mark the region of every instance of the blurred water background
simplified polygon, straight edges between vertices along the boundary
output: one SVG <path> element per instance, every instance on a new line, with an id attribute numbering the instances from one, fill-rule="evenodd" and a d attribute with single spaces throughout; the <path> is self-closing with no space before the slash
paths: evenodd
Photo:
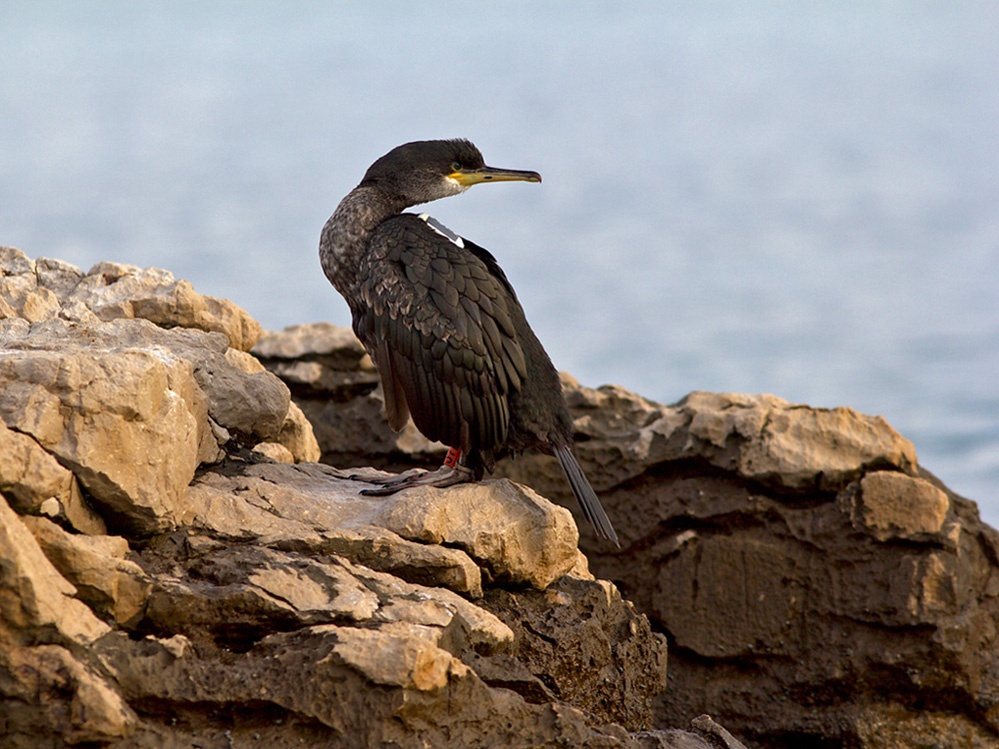
<path id="1" fill-rule="evenodd" d="M 102 259 L 167 268 L 203 293 L 232 298 L 270 329 L 319 319 L 349 325 L 348 309 L 322 277 L 315 249 L 324 220 L 377 156 L 410 139 L 464 136 L 475 140 L 491 165 L 539 170 L 545 183 L 486 186 L 430 207 L 435 217 L 497 254 L 554 361 L 589 386 L 615 382 L 659 401 L 673 402 L 692 390 L 770 392 L 794 402 L 880 414 L 915 443 L 921 462 L 958 492 L 979 501 L 986 520 L 999 525 L 999 8 L 996 2 L 526 2 L 27 2 L 3 0 L 0 11 L 0 243 L 88 268 Z"/>

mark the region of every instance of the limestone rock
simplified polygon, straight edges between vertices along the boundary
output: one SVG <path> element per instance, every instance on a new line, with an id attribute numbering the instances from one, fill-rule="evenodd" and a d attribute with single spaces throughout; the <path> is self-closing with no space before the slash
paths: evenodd
<path id="1" fill-rule="evenodd" d="M 598 493 L 633 480 L 657 465 L 686 460 L 704 461 L 749 480 L 792 490 L 837 491 L 869 469 L 888 468 L 912 474 L 917 469 L 913 445 L 895 432 L 882 418 L 863 415 L 848 408 L 818 409 L 795 405 L 771 395 L 692 393 L 673 406 L 660 405 L 612 385 L 595 390 L 583 388 L 566 376 L 562 385 L 576 421 L 576 431 L 587 438 L 575 446 L 578 457 Z M 421 437 L 410 422 L 402 433 L 393 433 L 386 423 L 377 375 L 350 330 L 319 324 L 266 333 L 255 350 L 265 366 L 289 384 L 295 400 L 313 424 L 324 461 L 343 467 L 363 464 L 393 470 L 432 465 L 443 457 L 444 448 Z M 495 475 L 507 476 L 574 507 L 574 501 L 556 462 L 547 456 L 529 455 L 501 462 Z M 590 529 L 579 523 L 589 545 Z"/>
<path id="2" fill-rule="evenodd" d="M 7 498 L 13 508 L 19 513 L 40 514 L 55 518 L 82 533 L 103 534 L 108 532 L 102 517 L 90 507 L 80 490 L 80 485 L 71 471 L 65 468 L 28 435 L 13 431 L 0 420 L 0 490 Z"/>
<path id="3" fill-rule="evenodd" d="M 209 413 L 214 421 L 227 429 L 252 440 L 267 441 L 280 433 L 289 409 L 290 397 L 288 389 L 275 377 L 261 368 L 251 356 L 222 345 L 207 349 L 195 341 L 195 345 L 186 348 L 185 354 L 194 366 L 195 377 L 209 399 Z"/>
<path id="4" fill-rule="evenodd" d="M 577 418 L 577 429 L 591 438 L 578 445 L 584 460 L 614 471 L 597 471 L 600 484 L 625 481 L 658 463 L 690 459 L 705 460 L 722 470 L 733 471 L 745 479 L 794 490 L 807 489 L 835 492 L 870 468 L 887 468 L 912 473 L 917 460 L 911 443 L 896 433 L 882 418 L 862 415 L 848 408 L 818 409 L 793 404 L 771 395 L 692 393 L 673 406 L 663 406 L 641 398 L 611 385 L 595 391 L 577 387 L 566 394 Z M 607 445 L 607 438 L 613 435 L 617 445 Z M 621 463 L 616 469 L 610 464 L 617 458 Z"/>
<path id="5" fill-rule="evenodd" d="M 29 436 L 11 430 L 0 421 L 0 490 L 9 497 L 13 506 L 21 512 L 34 512 L 46 499 L 59 495 L 64 492 L 72 476 L 71 472 L 64 468 Z"/>
<path id="6" fill-rule="evenodd" d="M 58 296 L 50 289 L 39 283 L 35 263 L 25 256 L 21 251 L 11 247 L 0 247 L 0 318 L 21 318 L 31 323 L 51 318 L 58 314 L 60 304 Z"/>
<path id="7" fill-rule="evenodd" d="M 37 507 L 41 514 L 53 519 L 66 527 L 81 533 L 98 536 L 107 534 L 107 525 L 103 516 L 94 509 L 85 497 L 79 482 L 74 475 L 70 475 L 66 490 L 55 496 L 47 498 Z"/>
<path id="8" fill-rule="evenodd" d="M 5 276 L 15 276 L 28 274 L 34 272 L 34 266 L 31 260 L 20 250 L 16 248 L 8 246 L 0 246 L 0 275 Z"/>
<path id="9" fill-rule="evenodd" d="M 99 319 L 106 321 L 122 318 L 143 318 L 163 327 L 182 327 L 226 334 L 230 347 L 246 352 L 255 344 L 261 333 L 260 325 L 243 310 L 228 300 L 197 294 L 189 282 L 175 279 L 169 271 L 153 268 L 141 269 L 135 266 L 120 263 L 102 262 L 92 267 L 67 297 L 67 302 L 80 301 L 95 313 Z"/>
<path id="10" fill-rule="evenodd" d="M 610 579 L 676 643 L 671 655 L 671 692 L 658 703 L 657 724 L 675 725 L 691 714 L 710 711 L 729 728 L 762 743 L 791 740 L 802 745 L 821 741 L 866 747 L 911 746 L 932 733 L 977 736 L 999 729 L 996 692 L 999 664 L 992 659 L 999 616 L 999 557 L 996 532 L 982 525 L 972 504 L 951 494 L 916 464 L 913 448 L 881 419 L 844 409 L 810 409 L 767 396 L 692 394 L 675 406 L 659 406 L 614 387 L 598 390 L 568 389 L 577 429 L 588 437 L 578 445 L 578 454 L 626 545 L 621 553 L 590 556 L 594 574 Z M 960 714 L 909 722 L 888 745 L 872 727 L 910 703 L 906 693 L 929 705 L 961 699 L 970 706 Z M 532 477 L 547 496 L 560 497 L 556 479 L 540 467 Z M 502 469 L 517 476 L 515 463 Z"/>
<path id="11" fill-rule="evenodd" d="M 745 745 L 718 724 L 708 715 L 701 715 L 691 721 L 690 731 L 674 729 L 640 732 L 633 735 L 644 749 L 746 749 Z"/>
<path id="12" fill-rule="evenodd" d="M 939 534 L 950 509 L 950 502 L 945 492 L 926 480 L 886 471 L 878 471 L 867 474 L 860 483 L 858 514 L 855 523 L 870 529 L 879 540 L 884 541 L 894 537 L 910 538 L 925 534 Z"/>
<path id="13" fill-rule="evenodd" d="M 282 445 L 290 453 L 292 460 L 283 462 L 316 462 L 320 456 L 320 451 L 310 423 L 297 405 L 290 402 L 290 395 L 286 388 L 274 389 L 274 395 L 258 396 L 253 408 L 260 410 L 260 397 L 277 398 L 275 407 L 271 409 L 276 416 L 284 414 L 280 428 L 268 427 L 257 430 L 260 435 L 273 438 L 276 444 Z M 252 376 L 261 375 L 263 381 L 269 383 L 273 387 L 281 381 L 269 375 L 264 367 L 254 356 L 230 348 L 226 353 L 226 359 L 244 374 Z"/>
<path id="14" fill-rule="evenodd" d="M 313 426 L 323 462 L 342 467 L 372 466 L 388 470 L 402 470 L 409 467 L 437 467 L 443 461 L 447 448 L 442 444 L 428 440 L 418 431 L 411 421 L 398 433 L 390 428 L 385 417 L 384 402 L 381 385 L 365 394 L 342 403 L 327 397 L 296 397 L 296 402 Z"/>
<path id="15" fill-rule="evenodd" d="M 482 597 L 482 575 L 478 566 L 468 555 L 458 549 L 409 541 L 386 529 L 368 526 L 358 528 L 325 530 L 320 535 L 307 531 L 300 537 L 291 537 L 271 542 L 273 548 L 321 554 L 335 554 L 372 569 L 391 573 L 409 582 L 440 587 L 465 594 L 474 599 Z"/>
<path id="16" fill-rule="evenodd" d="M 37 749 L 75 745 L 106 745 L 128 737 L 136 727 L 137 716 L 116 691 L 92 669 L 80 662 L 64 646 L 47 644 L 30 647 L 11 648 L 0 639 L 0 703 L 3 746 L 12 749 Z"/>
<path id="17" fill-rule="evenodd" d="M 0 312 L 4 317 L 20 317 L 30 322 L 36 322 L 54 317 L 57 313 L 59 308 L 58 298 L 50 290 L 38 286 L 34 273 L 11 276 L 0 276 L 0 298 L 3 302 Z"/>
<path id="18" fill-rule="evenodd" d="M 276 441 L 287 449 L 296 463 L 320 461 L 321 451 L 310 422 L 309 422 L 304 413 L 296 403 L 291 402 L 286 416 Z"/>
<path id="19" fill-rule="evenodd" d="M 488 590 L 483 605 L 506 621 L 513 622 L 515 638 L 513 653 L 516 659 L 535 680 L 512 677 L 506 664 L 487 672 L 486 682 L 515 690 L 529 700 L 540 688 L 552 696 L 609 718 L 631 730 L 649 730 L 655 725 L 652 696 L 666 689 L 667 665 L 663 637 L 652 632 L 647 619 L 637 614 L 631 604 L 623 601 L 619 591 L 609 582 L 564 577 L 543 591 L 513 591 L 494 589 Z M 637 699 L 633 691 L 623 688 L 627 683 L 642 683 L 648 688 L 646 699 Z M 482 654 L 478 654 L 467 663 L 483 674 Z"/>
<path id="20" fill-rule="evenodd" d="M 252 704 L 241 720 L 226 726 L 226 740 L 236 742 L 267 741 L 276 746 L 343 746 L 455 744 L 482 747 L 524 742 L 532 746 L 586 745 L 612 747 L 640 747 L 620 726 L 596 727 L 593 718 L 564 702 L 527 700 L 506 688 L 496 688 L 479 676 L 479 667 L 502 685 L 515 635 L 500 617 L 445 589 L 416 585 L 329 554 L 319 558 L 311 551 L 281 551 L 245 541 L 240 545 L 193 535 L 167 539 L 140 552 L 140 563 L 157 581 L 145 626 L 159 633 L 141 641 L 110 635 L 95 647 L 128 702 L 159 705 L 157 712 L 146 714 L 134 740 L 206 744 L 222 730 L 211 716 Z M 648 624 L 615 595 L 611 585 L 578 581 L 559 590 L 556 601 L 541 592 L 534 596 L 535 618 L 523 629 L 544 638 L 575 632 L 567 646 L 586 658 L 611 658 L 596 678 L 595 689 L 608 693 L 608 684 L 625 684 L 648 663 L 662 664 L 662 648 L 648 629 Z M 518 621 L 520 606 L 498 606 L 512 621 Z M 607 704 L 636 701 L 615 689 Z M 561 608 L 556 624 L 544 615 L 554 604 Z M 600 633 L 591 651 L 582 641 L 593 632 Z M 257 466 L 295 472 L 292 466 Z M 158 722 L 160 715 L 171 715 L 170 724 Z M 578 696 L 567 689 L 566 701 Z M 656 688 L 648 680 L 642 690 Z"/>
<path id="21" fill-rule="evenodd" d="M 108 626 L 99 620 L 86 605 L 74 598 L 76 590 L 51 564 L 29 531 L 5 501 L 0 498 L 0 642 L 23 644 L 29 644 L 38 637 L 33 630 L 50 631 L 49 639 L 64 643 L 88 644 L 108 631 Z"/>
<path id="22" fill-rule="evenodd" d="M 281 382 L 242 353 L 228 354 L 224 336 L 183 329 L 163 330 L 143 320 L 118 320 L 88 325 L 53 319 L 25 328 L 12 329 L 3 344 L 6 354 L 0 361 L 0 379 L 6 395 L 0 403 L 0 420 L 30 437 L 74 474 L 101 510 L 114 515 L 115 522 L 150 533 L 175 527 L 183 510 L 187 487 L 199 463 L 217 461 L 221 454 L 216 434 L 234 435 L 251 442 L 288 434 L 287 441 L 303 455 L 310 455 L 309 430 L 299 422 L 287 428 L 290 394 Z M 83 505 L 71 503 L 64 508 L 67 516 Z"/>
<path id="23" fill-rule="evenodd" d="M 261 327 L 246 312 L 230 301 L 195 293 L 190 283 L 176 280 L 169 271 L 153 268 L 142 269 L 131 265 L 107 262 L 97 264 L 85 274 L 78 268 L 62 261 L 43 258 L 33 261 L 16 248 L 0 247 L 0 298 L 4 303 L 0 308 L 0 317 L 21 317 L 33 323 L 59 316 L 61 308 L 78 309 L 83 306 L 102 320 L 144 318 L 162 327 L 184 327 L 225 334 L 233 348 L 248 352 L 260 337 Z"/>
<path id="24" fill-rule="evenodd" d="M 29 436 L 10 429 L 0 420 L 0 490 L 7 498 L 13 508 L 20 513 L 44 514 L 57 519 L 82 533 L 106 534 L 106 526 L 102 517 L 92 509 L 84 499 L 75 476 Z"/>
<path id="25" fill-rule="evenodd" d="M 148 623 L 158 631 L 180 633 L 197 642 L 217 641 L 236 642 L 254 641 L 275 630 L 296 629 L 322 624 L 351 623 L 390 629 L 402 621 L 426 631 L 435 630 L 434 643 L 445 641 L 490 653 L 511 643 L 513 634 L 499 619 L 450 591 L 408 583 L 392 575 L 357 566 L 332 554 L 321 561 L 295 552 L 284 552 L 261 547 L 226 547 L 221 544 L 201 541 L 189 550 L 182 562 L 186 574 L 159 578 L 149 602 Z M 140 559 L 154 572 L 165 560 L 162 552 L 145 552 Z"/>
<path id="26" fill-rule="evenodd" d="M 457 546 L 487 566 L 495 576 L 543 588 L 570 571 L 576 563 L 577 531 L 568 511 L 551 503 L 525 487 L 505 481 L 461 485 L 440 491 L 422 487 L 399 493 L 396 501 L 385 503 L 374 522 L 412 540 Z"/>
<path id="27" fill-rule="evenodd" d="M 189 521 L 197 528 L 231 538 L 255 538 L 266 544 L 322 543 L 318 538 L 374 527 L 414 542 L 441 544 L 461 550 L 492 576 L 543 588 L 576 565 L 576 530 L 569 514 L 531 491 L 507 482 L 462 485 L 443 490 L 416 488 L 387 497 L 368 497 L 357 494 L 363 486 L 344 481 L 338 472 L 316 467 L 273 464 L 233 465 L 229 477 L 214 472 L 198 478 L 189 489 L 189 501 L 193 513 Z"/>
<path id="28" fill-rule="evenodd" d="M 47 557 L 61 574 L 76 588 L 78 598 L 87 603 L 98 615 L 111 619 L 126 628 L 134 627 L 143 615 L 152 587 L 151 581 L 137 564 L 124 558 L 130 549 L 125 538 L 114 536 L 90 536 L 70 534 L 43 517 L 26 517 L 21 519 L 32 533 Z"/>
<path id="29" fill-rule="evenodd" d="M 331 371 L 351 371 L 356 368 L 372 371 L 373 367 L 362 345 L 349 329 L 324 322 L 290 326 L 279 332 L 265 331 L 253 349 L 253 353 L 262 360 L 307 361 L 327 357 Z"/>
<path id="30" fill-rule="evenodd" d="M 643 482 L 642 477 L 669 465 L 705 464 L 736 477 L 781 492 L 836 492 L 873 470 L 884 469 L 914 475 L 918 467 L 913 446 L 880 417 L 869 417 L 847 408 L 817 409 L 795 405 L 770 395 L 692 393 L 675 405 L 663 406 L 610 384 L 594 391 L 563 378 L 563 388 L 575 420 L 576 432 L 586 438 L 578 441 L 574 452 L 605 505 L 615 503 L 605 498 L 630 482 Z M 495 473 L 528 484 L 547 497 L 575 505 L 554 458 L 530 455 L 500 462 Z M 631 536 L 630 524 L 635 523 L 636 538 L 641 538 L 651 529 L 643 512 L 631 513 L 625 504 L 622 512 L 609 514 L 620 536 Z M 586 524 L 580 522 L 584 547 L 599 548 Z"/>
<path id="31" fill-rule="evenodd" d="M 260 742 L 271 746 L 342 747 L 455 745 L 473 747 L 514 745 L 543 746 L 584 745 L 602 747 L 637 747 L 622 729 L 588 727 L 584 714 L 570 706 L 528 703 L 508 690 L 490 688 L 448 650 L 433 643 L 439 635 L 407 625 L 369 629 L 325 624 L 266 636 L 247 651 L 226 656 L 201 652 L 186 645 L 182 638 L 136 643 L 119 639 L 102 641 L 102 658 L 109 664 L 128 701 L 170 706 L 170 739 L 204 746 L 212 734 L 196 727 L 218 725 L 209 717 L 245 703 L 257 706 L 215 736 L 239 746 Z M 154 713 L 143 727 L 150 737 L 164 734 L 165 721 L 157 727 Z"/>
<path id="32" fill-rule="evenodd" d="M 84 277 L 84 273 L 74 265 L 57 259 L 39 258 L 35 262 L 35 272 L 39 286 L 45 288 L 54 293 L 61 303 L 65 301 Z"/>
<path id="33" fill-rule="evenodd" d="M 315 422 L 324 459 L 380 467 L 437 462 L 443 450 L 410 430 L 396 436 L 386 425 L 374 366 L 349 332 L 318 324 L 267 335 L 254 349 L 271 372 L 248 353 L 260 330 L 235 304 L 202 296 L 166 271 L 102 262 L 86 273 L 57 260 L 31 260 L 17 250 L 0 250 L 0 449 L 0 489 L 24 518 L 0 502 L 0 725 L 10 746 L 85 744 L 118 749 L 159 746 L 480 746 L 739 747 L 738 742 L 705 717 L 685 731 L 630 731 L 667 725 L 653 698 L 665 685 L 665 643 L 613 584 L 590 577 L 569 514 L 526 488 L 501 480 L 443 490 L 419 489 L 379 498 L 362 496 L 350 473 L 313 463 L 321 451 L 306 416 Z M 968 604 L 954 555 L 967 547 L 959 505 L 919 493 L 920 521 L 892 514 L 896 498 L 923 489 L 891 481 L 914 472 L 906 454 L 877 423 L 835 471 L 827 472 L 837 434 L 863 418 L 816 416 L 773 399 L 705 396 L 674 407 L 658 406 L 623 392 L 577 390 L 583 411 L 576 428 L 592 437 L 580 447 L 623 512 L 632 504 L 631 550 L 663 549 L 666 573 L 688 599 L 685 569 L 701 574 L 696 557 L 686 567 L 669 565 L 699 543 L 717 508 L 693 501 L 680 531 L 649 540 L 655 526 L 639 511 L 643 493 L 671 462 L 690 460 L 777 491 L 820 491 L 855 535 L 919 550 L 894 569 L 893 591 L 872 617 L 883 624 L 950 623 Z M 562 493 L 565 483 L 539 456 L 522 463 Z M 714 644 L 675 626 L 686 647 L 711 655 Z M 970 640 L 954 627 L 944 646 L 965 653 Z M 746 652 L 746 638 L 722 632 L 718 638 Z M 803 438 L 826 446 L 797 456 Z M 766 577 L 757 587 L 769 595 L 781 581 Z M 783 611 L 796 616 L 796 599 L 783 596 Z M 764 617 L 756 630 L 771 633 L 777 620 Z M 864 614 L 853 598 L 836 610 Z M 765 557 L 783 574 L 781 550 Z M 794 526 L 802 539 L 822 525 Z M 732 512 L 741 499 L 724 496 L 721 505 Z M 895 472 L 889 480 L 873 478 L 872 469 Z M 297 464 L 271 462 L 256 450 Z"/>
<path id="34" fill-rule="evenodd" d="M 367 498 L 349 472 L 312 463 L 320 451 L 303 411 L 290 405 L 288 388 L 246 352 L 256 335 L 238 307 L 201 297 L 167 272 L 103 262 L 85 274 L 70 265 L 2 250 L 0 272 L 11 293 L 0 298 L 0 531 L 0 731 L 4 747 L 52 747 L 79 744 L 125 749 L 142 747 L 499 745 L 628 747 L 677 746 L 695 733 L 631 735 L 613 720 L 645 728 L 651 696 L 660 688 L 666 646 L 610 583 L 593 581 L 576 546 L 577 533 L 569 513 L 509 480 Z M 284 362 L 293 389 L 325 399 L 325 388 L 334 382 L 343 403 L 361 398 L 368 409 L 380 405 L 374 368 L 354 340 L 321 325 L 292 333 L 301 349 L 316 350 L 304 361 L 281 341 L 261 342 L 271 364 Z M 384 438 L 382 457 L 440 450 L 394 434 Z M 941 605 L 944 590 L 923 590 L 918 606 Z M 338 425 L 363 429 L 363 409 Z M 562 641 L 567 666 L 551 645 Z M 260 451 L 298 463 L 274 463 Z M 345 447 L 359 436 L 339 433 Z"/>
<path id="35" fill-rule="evenodd" d="M 253 447 L 253 452 L 276 462 L 288 463 L 290 464 L 296 462 L 293 454 L 283 445 L 276 442 L 261 442 Z"/>
<path id="36" fill-rule="evenodd" d="M 163 349 L 101 346 L 93 332 L 56 319 L 35 325 L 27 338 L 6 344 L 7 354 L 0 359 L 0 385 L 5 395 L 0 401 L 0 420 L 31 437 L 75 474 L 97 504 L 127 525 L 149 531 L 172 527 L 199 459 L 199 447 L 207 427 L 206 400 L 195 382 L 190 364 Z"/>
<path id="37" fill-rule="evenodd" d="M 917 464 L 914 448 L 882 419 L 847 409 L 813 409 L 766 395 L 692 393 L 675 405 L 658 404 L 611 385 L 591 391 L 565 376 L 563 386 L 580 438 L 575 451 L 623 540 L 624 548 L 616 554 L 597 542 L 583 523 L 581 542 L 596 576 L 610 579 L 677 644 L 671 655 L 671 690 L 655 704 L 655 726 L 682 725 L 690 716 L 709 711 L 728 727 L 764 745 L 848 745 L 860 747 L 905 747 L 924 744 L 990 746 L 999 730 L 999 660 L 993 658 L 999 626 L 999 534 L 981 523 L 973 504 L 951 493 Z M 308 417 L 337 427 L 315 430 L 326 461 L 351 466 L 349 454 L 376 453 L 379 467 L 397 470 L 428 465 L 434 457 L 426 447 L 387 433 L 377 389 L 349 388 L 366 370 L 342 357 L 335 368 L 323 366 L 318 351 L 349 350 L 348 332 L 276 333 L 284 357 L 264 358 L 265 365 L 286 379 Z M 531 486 L 545 496 L 575 506 L 557 464 L 547 456 L 527 455 L 501 462 L 495 473 Z M 540 702 L 555 695 L 552 685 L 525 667 L 499 670 L 497 655 L 479 671 Z M 661 732 L 640 737 L 646 745 L 667 745 Z M 670 740 L 695 741 L 688 732 L 677 732 Z"/>

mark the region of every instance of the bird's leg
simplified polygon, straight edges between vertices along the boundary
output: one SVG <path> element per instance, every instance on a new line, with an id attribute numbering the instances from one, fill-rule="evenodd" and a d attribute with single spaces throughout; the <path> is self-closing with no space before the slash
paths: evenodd
<path id="1" fill-rule="evenodd" d="M 462 451 L 460 448 L 450 447 L 444 459 L 442 467 L 446 467 L 455 468 L 461 464 L 462 455 Z"/>
<path id="2" fill-rule="evenodd" d="M 368 496 L 387 496 L 406 488 L 414 486 L 433 486 L 441 488 L 467 482 L 474 480 L 474 472 L 464 464 L 462 449 L 453 447 L 449 450 L 441 467 L 433 471 L 407 472 L 396 477 L 390 478 L 362 479 L 369 483 L 378 484 L 377 488 L 361 490 L 361 494 Z"/>

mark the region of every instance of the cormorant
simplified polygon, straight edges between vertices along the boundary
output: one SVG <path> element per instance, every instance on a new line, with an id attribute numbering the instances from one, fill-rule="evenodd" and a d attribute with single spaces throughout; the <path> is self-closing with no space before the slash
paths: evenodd
<path id="1" fill-rule="evenodd" d="M 481 478 L 499 456 L 534 448 L 557 457 L 583 512 L 599 536 L 618 544 L 617 536 L 598 499 L 572 453 L 573 427 L 555 367 L 531 328 L 507 278 L 490 252 L 453 232 L 426 214 L 402 213 L 411 206 L 462 193 L 474 184 L 515 180 L 541 182 L 537 172 L 498 169 L 486 166 L 479 150 L 465 139 L 412 142 L 399 146 L 373 163 L 358 186 L 344 198 L 322 229 L 319 252 L 324 273 L 350 306 L 354 331 L 374 361 L 382 380 L 388 423 L 398 432 L 410 416 L 422 434 L 451 448 L 441 469 L 375 481 L 380 487 L 365 494 L 388 494 L 413 485 L 447 486 Z"/>

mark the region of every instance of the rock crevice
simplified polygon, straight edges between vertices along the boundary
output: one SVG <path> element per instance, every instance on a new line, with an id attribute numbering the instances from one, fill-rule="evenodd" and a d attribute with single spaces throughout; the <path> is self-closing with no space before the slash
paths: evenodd
<path id="1" fill-rule="evenodd" d="M 397 435 L 386 424 L 376 372 L 351 333 L 322 323 L 266 333 L 232 302 L 204 297 L 165 271 L 104 262 L 88 271 L 2 247 L 0 276 L 0 747 L 456 746 L 741 747 L 736 735 L 762 747 L 837 745 L 875 749 L 924 745 L 991 747 L 999 742 L 999 658 L 995 658 L 999 601 L 999 533 L 980 522 L 975 504 L 952 493 L 918 463 L 912 445 L 881 419 L 846 409 L 814 409 L 767 395 L 692 393 L 674 405 L 660 405 L 615 386 L 587 389 L 566 376 L 563 385 L 574 417 L 579 458 L 620 534 L 622 549 L 608 549 L 570 515 L 577 510 L 557 463 L 542 454 L 502 461 L 489 481 L 439 490 L 417 487 L 390 497 L 364 497 L 354 475 L 435 464 L 444 451 L 410 428 Z"/>
<path id="2" fill-rule="evenodd" d="M 674 745 L 628 732 L 652 729 L 652 697 L 665 686 L 665 642 L 611 584 L 589 576 L 571 514 L 528 488 L 505 480 L 375 498 L 361 496 L 350 472 L 318 463 L 319 445 L 304 411 L 289 396 L 302 388 L 289 376 L 287 385 L 248 352 L 260 335 L 259 326 L 233 303 L 201 296 L 165 271 L 102 262 L 88 272 L 6 248 L 0 251 L 0 659 L 0 747 L 315 746 Z M 546 661 L 527 658 L 531 640 L 570 640 L 579 666 L 598 676 L 585 683 L 549 653 Z M 313 356 L 358 366 L 352 393 L 371 389 L 364 358 L 350 345 Z M 542 623 L 556 601 L 559 620 L 515 634 L 514 626 L 528 616 Z M 511 689 L 544 678 L 544 689 Z"/>

